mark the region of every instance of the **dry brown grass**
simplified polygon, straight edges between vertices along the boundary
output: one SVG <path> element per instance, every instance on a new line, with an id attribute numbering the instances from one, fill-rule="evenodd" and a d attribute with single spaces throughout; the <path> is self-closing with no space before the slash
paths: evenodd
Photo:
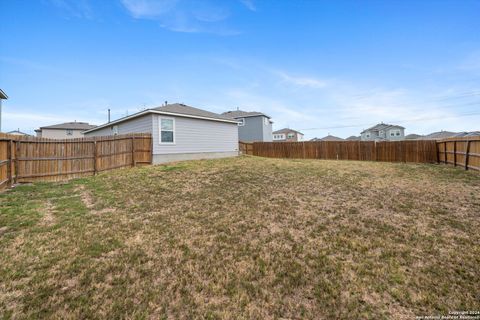
<path id="1" fill-rule="evenodd" d="M 40 184 L 19 187 L 0 196 L 1 213 L 0 218 L 0 317 L 11 318 L 224 318 L 272 319 L 279 318 L 396 318 L 449 313 L 454 310 L 480 310 L 480 174 L 442 166 L 339 161 L 287 160 L 242 157 L 237 159 L 198 161 L 117 171 L 60 185 Z"/>

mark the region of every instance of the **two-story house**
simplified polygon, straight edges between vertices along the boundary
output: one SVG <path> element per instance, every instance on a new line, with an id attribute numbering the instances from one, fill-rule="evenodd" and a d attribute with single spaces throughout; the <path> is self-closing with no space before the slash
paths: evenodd
<path id="1" fill-rule="evenodd" d="M 361 132 L 361 140 L 364 141 L 396 141 L 405 139 L 405 128 L 401 126 L 382 123 L 376 125 Z"/>
<path id="2" fill-rule="evenodd" d="M 37 137 L 55 139 L 59 139 L 82 138 L 84 135 L 84 131 L 97 127 L 84 122 L 78 122 L 70 122 L 64 123 L 48 126 L 41 127 L 35 130 Z"/>
<path id="3" fill-rule="evenodd" d="M 228 117 L 237 121 L 238 123 L 238 131 L 239 141 L 250 142 L 272 142 L 272 123 L 271 118 L 267 115 L 263 113 L 254 111 L 250 112 L 240 110 L 236 110 L 232 111 L 225 112 L 221 115 Z"/>
<path id="4" fill-rule="evenodd" d="M 273 132 L 273 141 L 276 142 L 296 142 L 303 141 L 304 137 L 303 133 L 300 132 L 292 129 L 286 128 L 279 130 Z"/>

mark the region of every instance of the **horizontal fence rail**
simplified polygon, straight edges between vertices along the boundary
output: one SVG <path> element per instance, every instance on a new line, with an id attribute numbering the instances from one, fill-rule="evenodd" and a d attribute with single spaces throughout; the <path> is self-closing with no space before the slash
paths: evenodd
<path id="1" fill-rule="evenodd" d="M 480 170 L 480 136 L 475 137 L 469 137 L 468 139 L 462 138 L 453 138 L 442 140 L 437 142 L 437 148 L 438 158 L 440 163 L 450 164 L 462 167 L 466 170 L 472 169 L 475 170 Z"/>
<path id="2" fill-rule="evenodd" d="M 394 162 L 429 163 L 440 163 L 451 164 L 469 169 L 480 170 L 480 137 L 454 138 L 439 141 L 433 140 L 382 141 L 378 142 L 370 141 L 317 141 L 295 142 L 256 142 L 250 143 L 240 142 L 239 147 L 241 153 L 250 155 L 277 158 L 349 160 Z"/>
<path id="3" fill-rule="evenodd" d="M 134 166 L 144 164 L 150 164 L 152 160 L 152 138 L 150 134 L 137 134 L 101 137 L 70 139 L 60 140 L 0 134 L 0 189 L 15 183 L 39 181 L 59 181 L 96 174 L 96 173 L 117 168 Z"/>
<path id="4" fill-rule="evenodd" d="M 240 143 L 240 150 L 244 154 L 266 157 L 281 158 L 325 159 L 338 160 L 382 161 L 389 162 L 410 162 L 433 163 L 438 161 L 437 158 L 436 141 L 432 140 L 416 140 L 414 141 L 378 142 L 370 141 L 317 141 L 295 142 L 268 142 Z"/>

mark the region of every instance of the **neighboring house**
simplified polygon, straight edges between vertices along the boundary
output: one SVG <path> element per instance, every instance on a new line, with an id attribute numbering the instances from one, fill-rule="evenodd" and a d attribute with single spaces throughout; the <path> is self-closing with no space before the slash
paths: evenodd
<path id="1" fill-rule="evenodd" d="M 423 136 L 422 135 L 414 134 L 410 134 L 405 136 L 405 140 L 418 140 L 423 138 Z"/>
<path id="2" fill-rule="evenodd" d="M 331 135 L 328 135 L 324 137 L 317 140 L 318 141 L 344 141 L 344 139 Z"/>
<path id="3" fill-rule="evenodd" d="M 351 136 L 347 138 L 344 140 L 351 141 L 360 141 L 361 139 L 361 137 L 359 136 Z"/>
<path id="4" fill-rule="evenodd" d="M 53 139 L 63 139 L 80 138 L 84 137 L 84 131 L 97 127 L 84 122 L 79 122 L 73 121 L 75 122 L 70 122 L 64 123 L 48 126 L 40 127 L 39 129 L 35 130 L 37 137 Z"/>
<path id="5" fill-rule="evenodd" d="M 425 140 L 437 140 L 454 137 L 455 136 L 459 134 L 456 132 L 445 131 L 441 130 L 443 131 L 435 132 L 421 137 L 418 139 Z"/>
<path id="6" fill-rule="evenodd" d="M 139 112 L 99 126 L 89 130 L 84 133 L 86 137 L 136 133 L 152 133 L 153 164 L 182 160 L 229 157 L 238 155 L 238 132 L 237 121 L 222 115 L 180 104 L 168 104 L 161 107 L 144 110 Z"/>
<path id="7" fill-rule="evenodd" d="M 263 113 L 254 111 L 250 112 L 239 110 L 223 112 L 222 115 L 238 121 L 238 133 L 240 141 L 249 142 L 253 142 L 257 141 L 262 142 L 272 142 L 272 123 L 271 118 L 267 115 Z"/>
<path id="8" fill-rule="evenodd" d="M 286 128 L 279 130 L 273 132 L 273 141 L 276 142 L 296 142 L 303 141 L 304 139 L 304 135 L 300 132 L 292 129 Z"/>
<path id="9" fill-rule="evenodd" d="M 8 97 L 3 90 L 0 89 L 0 131 L 1 133 L 2 123 L 2 100 L 4 100 L 8 99 Z"/>
<path id="10" fill-rule="evenodd" d="M 12 131 L 6 133 L 11 135 L 26 136 L 31 136 L 31 135 L 20 131 L 19 129 Z"/>
<path id="11" fill-rule="evenodd" d="M 405 136 L 404 132 L 405 128 L 401 126 L 381 123 L 372 127 L 361 132 L 361 141 L 376 141 L 380 140 L 393 141 L 404 140 Z"/>

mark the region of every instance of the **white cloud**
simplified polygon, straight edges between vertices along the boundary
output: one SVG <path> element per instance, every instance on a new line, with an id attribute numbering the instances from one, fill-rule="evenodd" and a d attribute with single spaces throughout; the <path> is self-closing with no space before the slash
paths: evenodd
<path id="1" fill-rule="evenodd" d="M 189 33 L 209 33 L 221 35 L 234 35 L 240 33 L 226 26 L 225 21 L 230 17 L 230 9 L 223 3 L 209 0 L 205 1 L 185 0 L 121 0 L 121 2 L 131 16 L 137 19 L 148 19 L 158 21 L 161 27 L 171 31 Z"/>
<path id="2" fill-rule="evenodd" d="M 94 15 L 88 0 L 49 0 L 51 4 L 58 8 L 64 15 L 67 18 L 71 17 L 89 19 L 93 19 Z"/>
<path id="3" fill-rule="evenodd" d="M 254 0 L 240 0 L 240 1 L 245 7 L 251 11 L 256 11 L 257 9 L 253 1 Z"/>
<path id="4" fill-rule="evenodd" d="M 313 77 L 295 76 L 293 76 L 282 71 L 273 71 L 274 74 L 278 76 L 286 83 L 291 84 L 302 87 L 306 87 L 318 89 L 323 88 L 327 86 L 327 82 Z"/>
<path id="5" fill-rule="evenodd" d="M 124 6 L 130 13 L 134 18 L 156 18 L 161 16 L 165 14 L 174 9 L 178 2 L 178 0 L 120 0 Z"/>

